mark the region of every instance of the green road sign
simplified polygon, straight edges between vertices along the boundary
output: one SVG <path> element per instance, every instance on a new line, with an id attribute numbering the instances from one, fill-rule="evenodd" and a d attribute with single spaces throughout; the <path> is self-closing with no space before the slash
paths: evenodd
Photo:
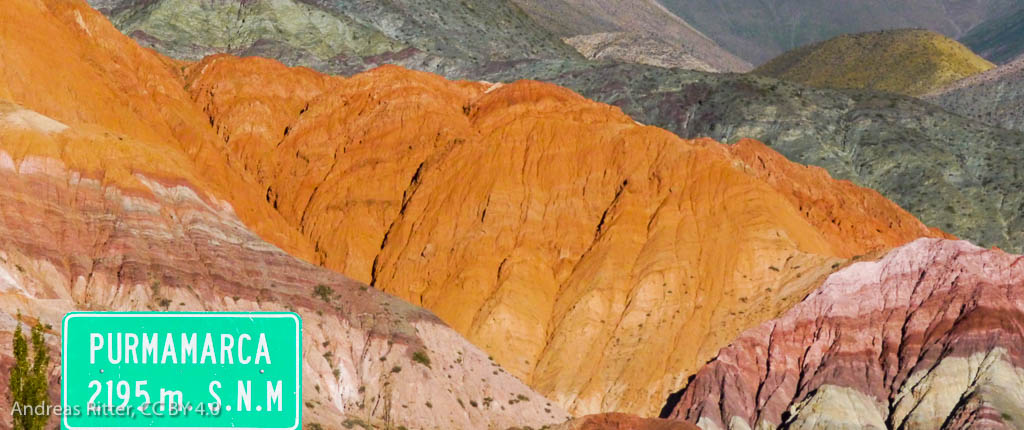
<path id="1" fill-rule="evenodd" d="M 129 313 L 81 312 L 66 314 L 63 324 L 62 428 L 70 430 L 101 429 L 196 429 L 299 429 L 301 424 L 301 319 L 294 313 Z"/>

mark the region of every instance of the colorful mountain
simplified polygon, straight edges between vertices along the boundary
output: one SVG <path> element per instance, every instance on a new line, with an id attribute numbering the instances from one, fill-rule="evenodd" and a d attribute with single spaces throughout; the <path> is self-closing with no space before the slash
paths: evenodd
<path id="1" fill-rule="evenodd" d="M 927 223 L 980 244 L 1024 252 L 1024 222 L 1019 198 L 1006 192 L 1022 186 L 1017 160 L 1023 136 L 953 116 L 924 104 L 894 96 L 798 88 L 778 81 L 749 76 L 715 75 L 616 62 L 615 58 L 669 65 L 680 60 L 701 68 L 687 56 L 672 55 L 660 40 L 622 31 L 614 34 L 592 34 L 572 41 L 588 55 L 605 61 L 511 59 L 477 64 L 429 60 L 419 54 L 367 56 L 342 68 L 338 63 L 316 65 L 320 70 L 349 73 L 382 63 L 398 63 L 415 69 L 442 70 L 450 76 L 463 76 L 495 82 L 535 79 L 559 84 L 595 100 L 618 106 L 635 119 L 692 138 L 707 136 L 731 143 L 745 137 L 761 140 L 796 162 L 824 167 L 835 177 L 876 189 Z M 540 27 L 545 13 L 562 18 L 581 29 L 616 30 L 624 26 L 569 0 L 521 3 Z M 962 27 L 1010 6 L 1003 0 L 982 4 L 944 4 Z M 263 51 L 267 55 L 295 65 L 288 51 Z M 390 20 L 366 21 L 366 25 L 384 26 Z M 802 8 L 810 10 L 828 9 L 804 4 Z M 640 48 L 624 50 L 624 44 Z M 907 10 L 902 5 L 892 10 Z"/>
<path id="2" fill-rule="evenodd" d="M 844 35 L 787 52 L 755 69 L 753 73 L 799 83 L 817 88 L 866 89 L 916 96 L 942 88 L 958 80 L 987 71 L 995 66 L 959 43 L 940 34 L 925 30 L 891 30 L 875 32 Z"/>
<path id="3" fill-rule="evenodd" d="M 695 423 L 706 429 L 747 428 L 1017 428 L 1024 419 L 1024 300 L 1024 257 L 979 248 L 965 242 L 922 239 L 895 250 L 878 261 L 856 263 L 830 276 L 821 287 L 779 318 L 747 331 L 700 371 L 665 409 L 669 416 Z"/>
<path id="4" fill-rule="evenodd" d="M 246 175 L 256 178 L 268 201 L 316 247 L 319 263 L 428 308 L 493 355 L 498 363 L 575 413 L 615 411 L 655 413 L 671 390 L 742 328 L 780 313 L 846 258 L 895 246 L 921 236 L 939 235 L 875 192 L 831 179 L 824 170 L 796 165 L 754 140 L 727 147 L 707 140 L 684 141 L 665 131 L 639 125 L 616 108 L 592 102 L 557 86 L 525 81 L 506 85 L 449 81 L 434 75 L 387 66 L 346 79 L 286 67 L 270 60 L 214 56 L 186 69 L 187 86 Z M 665 361 L 668 350 L 687 360 Z"/>
<path id="5" fill-rule="evenodd" d="M 987 124 L 1004 128 L 1024 131 L 1024 57 L 1018 60 L 989 71 L 985 73 L 961 80 L 948 87 L 924 96 L 924 99 L 932 102 L 948 110 L 974 119 Z"/>
<path id="6" fill-rule="evenodd" d="M 431 313 L 335 273 L 301 261 L 260 238 L 245 225 L 264 227 L 263 236 L 276 238 L 278 245 L 302 252 L 306 240 L 285 223 L 232 165 L 203 112 L 187 97 L 177 64 L 133 44 L 84 2 L 54 1 L 17 1 L 6 5 L 0 27 L 3 66 L 0 76 L 0 336 L 5 340 L 0 354 L 5 384 L 13 361 L 9 341 L 21 314 L 26 322 L 58 327 L 65 312 L 80 310 L 296 311 L 304 318 L 304 422 L 334 428 L 362 423 L 415 428 L 504 428 L 523 425 L 537 427 L 564 422 L 570 416 L 501 368 Z M 47 328 L 46 338 L 57 366 L 61 331 Z M 51 402 L 58 402 L 59 366 L 51 373 Z M 0 399 L 0 410 L 10 416 L 11 398 Z"/>
<path id="7" fill-rule="evenodd" d="M 1024 6 L 1015 13 L 1001 14 L 978 25 L 960 39 L 960 41 L 982 56 L 998 64 L 1006 64 L 1024 55 Z"/>
<path id="8" fill-rule="evenodd" d="M 850 180 L 859 185 L 875 189 L 928 224 L 983 246 L 997 246 L 1013 252 L 1024 252 L 1024 195 L 1016 191 L 1024 188 L 1024 134 L 995 127 L 945 111 L 929 103 L 907 97 L 867 91 L 816 89 L 755 75 L 712 74 L 639 65 L 549 61 L 495 65 L 485 72 L 489 81 L 507 82 L 529 77 L 565 86 L 591 99 L 617 106 L 637 121 L 667 129 L 683 137 L 709 137 L 729 144 L 747 138 L 758 139 L 794 162 L 824 167 L 834 178 Z"/>
<path id="9" fill-rule="evenodd" d="M 198 178 L 208 190 L 231 203 L 240 219 L 267 241 L 290 251 L 295 257 L 313 260 L 313 247 L 262 200 L 262 196 L 247 178 L 232 171 L 232 163 L 203 112 L 197 108 L 184 88 L 185 82 L 180 75 L 182 64 L 158 55 L 141 47 L 118 32 L 103 16 L 80 2 L 18 1 L 8 8 L 2 21 L 4 49 L 0 51 L 0 97 L 31 111 L 73 127 L 99 127 L 124 139 L 131 139 L 185 154 L 195 165 Z M 104 166 L 94 157 L 84 156 L 65 161 L 71 170 L 104 171 Z M 104 174 L 112 179 L 132 183 L 130 169 L 113 169 Z M 54 67 L 54 62 L 60 62 L 62 67 Z"/>
<path id="10" fill-rule="evenodd" d="M 304 423 L 374 423 L 433 428 L 476 428 L 555 424 L 569 418 L 565 412 L 498 367 L 486 355 L 425 310 L 288 255 L 247 230 L 227 203 L 206 190 L 185 154 L 88 125 L 69 125 L 5 101 L 0 109 L 0 203 L 5 207 L 0 219 L 0 309 L 4 342 L 4 370 L 12 363 L 9 340 L 20 313 L 57 328 L 64 314 L 75 310 L 136 311 L 296 311 L 302 316 L 304 331 Z M 60 329 L 47 331 L 54 363 L 59 365 Z M 60 387 L 59 366 L 51 377 L 51 387 Z M 102 167 L 90 170 L 79 161 L 88 159 Z M 5 396 L 0 409 L 8 415 L 12 406 Z M 505 409 L 489 406 L 485 399 L 509 406 Z M 59 391 L 52 391 L 51 402 L 58 403 Z"/>
<path id="11" fill-rule="evenodd" d="M 897 0 L 882 2 L 855 2 L 840 0 L 794 0 L 784 1 L 736 0 L 725 2 L 714 0 L 658 0 L 666 7 L 729 51 L 754 64 L 761 64 L 778 55 L 798 47 L 830 39 L 843 34 L 904 28 L 925 28 L 957 39 L 985 21 L 1024 7 L 1024 0 L 941 0 L 933 1 Z"/>
<path id="12" fill-rule="evenodd" d="M 542 82 L 451 81 L 436 75 L 388 65 L 344 79 L 262 58 L 214 55 L 195 62 L 168 59 L 135 44 L 80 0 L 19 0 L 5 9 L 0 31 L 0 225 L 0 337 L 8 340 L 19 313 L 52 325 L 69 310 L 294 310 L 306 319 L 305 416 L 310 427 L 654 429 L 692 428 L 691 424 L 616 414 L 569 416 L 617 410 L 653 416 L 679 388 L 728 387 L 747 393 L 741 382 L 718 384 L 704 363 L 751 339 L 748 329 L 811 313 L 816 324 L 850 324 L 866 333 L 900 336 L 894 367 L 928 372 L 917 386 L 947 388 L 947 394 L 909 392 L 889 415 L 911 426 L 953 416 L 953 424 L 1017 420 L 1014 345 L 1020 345 L 1015 288 L 1021 286 L 1021 258 L 939 238 L 951 236 L 930 228 L 877 192 L 832 177 L 824 169 L 797 164 L 760 142 L 742 138 L 727 146 L 708 139 L 688 140 L 634 120 L 617 107 L 594 102 L 565 88 Z M 999 153 L 1022 135 L 984 127 L 914 100 L 884 94 L 814 90 L 771 79 L 582 60 L 559 47 L 550 59 L 502 59 L 503 42 L 476 40 L 457 47 L 424 42 L 376 58 L 342 54 L 330 67 L 361 67 L 398 57 L 440 70 L 451 66 L 483 74 L 546 73 L 619 101 L 648 115 L 685 127 L 756 124 L 778 136 L 776 148 L 810 145 L 801 156 L 836 161 L 829 168 L 870 178 L 931 216 L 932 203 L 979 211 L 944 215 L 958 229 L 1011 241 L 1019 226 L 1021 201 L 1013 192 L 982 194 L 1019 181 L 1019 153 Z M 503 4 L 364 2 L 326 5 L 256 1 L 236 6 L 277 9 L 260 24 L 286 30 L 276 18 L 321 7 L 372 12 L 350 41 L 378 33 L 404 44 L 419 25 L 433 30 L 451 9 L 423 18 L 405 8 L 443 6 L 503 19 Z M 786 419 L 767 406 L 763 422 L 813 426 L 847 419 L 827 410 L 832 400 L 865 402 L 844 391 L 810 399 Z M 100 0 L 114 16 L 160 16 L 164 6 L 230 9 L 231 3 L 133 3 L 139 10 Z M 903 384 L 839 384 L 852 378 L 839 367 L 813 380 L 864 392 L 899 392 Z M 873 311 L 881 296 L 883 310 L 902 309 L 936 325 L 905 324 L 898 334 Z M 702 415 L 704 425 L 760 421 L 719 405 L 720 417 Z M 988 377 L 973 391 L 948 382 L 965 374 Z M 813 139 L 841 133 L 824 125 L 843 128 L 842 152 Z M 465 18 L 448 37 L 470 37 L 477 18 Z M 269 53 L 283 56 L 292 46 L 255 41 Z M 952 415 L 944 410 L 948 392 L 962 400 Z M 851 309 L 868 312 L 849 322 L 833 313 Z M 976 353 L 996 364 L 972 373 Z M 782 132 L 779 118 L 806 123 Z M 853 263 L 899 248 L 877 263 Z M 669 410 L 688 407 L 686 391 Z M 0 362 L 9 369 L 12 353 L 2 350 Z M 883 116 L 846 117 L 859 109 Z M 925 352 L 911 365 L 917 340 Z M 47 337 L 54 349 L 61 339 L 52 330 Z M 910 149 L 885 144 L 901 138 Z M 841 349 L 847 337 L 828 338 Z"/>

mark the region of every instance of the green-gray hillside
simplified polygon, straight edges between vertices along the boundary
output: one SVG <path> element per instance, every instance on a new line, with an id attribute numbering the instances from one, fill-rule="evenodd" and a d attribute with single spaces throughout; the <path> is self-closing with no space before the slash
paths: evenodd
<path id="1" fill-rule="evenodd" d="M 900 28 L 926 28 L 957 39 L 975 26 L 987 20 L 1024 7 L 1024 0 L 898 0 L 876 1 L 822 0 L 658 0 L 664 5 L 729 51 L 748 61 L 758 65 L 786 51 L 815 42 L 826 40 L 841 34 Z"/>
<path id="2" fill-rule="evenodd" d="M 1002 15 L 978 25 L 963 37 L 960 41 L 973 50 L 989 60 L 1000 64 L 1007 63 L 1024 55 L 1024 7 L 1015 13 Z"/>

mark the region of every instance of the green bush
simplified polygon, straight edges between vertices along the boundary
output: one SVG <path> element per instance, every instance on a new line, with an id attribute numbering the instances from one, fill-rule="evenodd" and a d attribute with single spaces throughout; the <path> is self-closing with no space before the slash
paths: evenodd
<path id="1" fill-rule="evenodd" d="M 429 356 L 423 351 L 416 351 L 412 357 L 414 361 L 423 365 L 429 368 L 431 367 L 431 362 Z"/>
<path id="2" fill-rule="evenodd" d="M 322 284 L 319 284 L 315 286 L 313 294 L 315 297 L 319 297 L 321 299 L 325 302 L 330 303 L 334 297 L 334 290 L 326 285 Z"/>
<path id="3" fill-rule="evenodd" d="M 49 355 L 45 342 L 43 325 L 39 322 L 32 328 L 31 335 L 32 348 L 34 356 L 30 363 L 28 342 L 22 333 L 20 321 L 14 333 L 13 342 L 13 350 L 15 362 L 10 371 L 9 391 L 12 405 L 16 404 L 21 407 L 12 409 L 13 430 L 39 430 L 43 429 L 49 416 L 45 414 L 37 415 L 27 412 L 19 413 L 18 409 L 31 407 L 45 403 L 48 397 L 48 382 Z"/>

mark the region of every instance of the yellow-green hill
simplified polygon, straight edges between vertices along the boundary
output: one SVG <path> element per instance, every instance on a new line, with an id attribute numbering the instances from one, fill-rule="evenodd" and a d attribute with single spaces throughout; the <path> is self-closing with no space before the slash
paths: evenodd
<path id="1" fill-rule="evenodd" d="M 821 88 L 863 88 L 916 96 L 941 88 L 957 80 L 992 69 L 994 65 L 976 54 L 960 43 L 935 32 L 924 30 L 891 30 L 845 35 L 787 52 L 756 69 L 753 73 L 787 80 Z"/>

